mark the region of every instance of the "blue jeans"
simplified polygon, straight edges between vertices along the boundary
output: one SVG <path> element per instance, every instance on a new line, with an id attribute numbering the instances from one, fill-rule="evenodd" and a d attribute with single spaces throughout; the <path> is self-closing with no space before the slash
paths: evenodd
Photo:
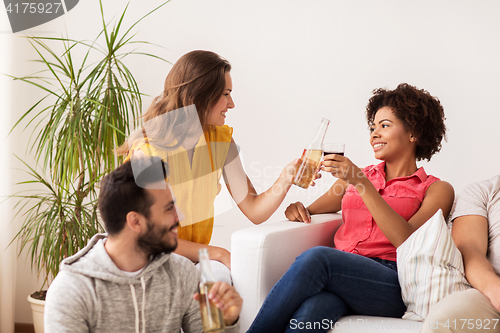
<path id="1" fill-rule="evenodd" d="M 378 259 L 372 259 L 326 247 L 316 247 L 306 251 L 300 255 L 269 293 L 252 325 L 247 333 L 311 332 L 325 332 L 334 327 L 334 323 L 341 317 L 350 314 L 392 317 L 402 317 L 406 309 L 402 299 L 395 262 Z"/>

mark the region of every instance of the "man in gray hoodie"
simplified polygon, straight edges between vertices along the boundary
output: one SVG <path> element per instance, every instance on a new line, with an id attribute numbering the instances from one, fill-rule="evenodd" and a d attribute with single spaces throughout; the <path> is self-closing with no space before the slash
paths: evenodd
<path id="1" fill-rule="evenodd" d="M 177 210 L 173 196 L 165 179 L 166 165 L 157 160 L 141 171 L 128 162 L 119 167 L 104 178 L 101 184 L 98 206 L 107 234 L 96 234 L 86 247 L 73 256 L 62 261 L 60 271 L 48 290 L 46 301 L 44 319 L 46 333 L 57 332 L 181 332 L 203 332 L 197 293 L 200 274 L 190 260 L 171 252 L 177 247 L 177 229 L 181 212 Z M 222 311 L 227 328 L 225 332 L 238 332 L 237 319 L 241 311 L 242 299 L 232 286 L 216 281 L 208 296 Z"/>

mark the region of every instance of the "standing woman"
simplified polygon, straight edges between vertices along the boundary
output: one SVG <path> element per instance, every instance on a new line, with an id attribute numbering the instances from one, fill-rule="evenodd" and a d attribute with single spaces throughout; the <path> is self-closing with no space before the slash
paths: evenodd
<path id="1" fill-rule="evenodd" d="M 178 246 L 175 252 L 188 258 L 194 262 L 198 262 L 198 248 L 208 247 L 209 257 L 230 269 L 230 253 L 225 249 L 208 245 L 212 235 L 214 220 L 213 204 L 216 196 L 220 191 L 220 179 L 223 174 L 229 191 L 241 211 L 255 224 L 260 224 L 269 218 L 279 206 L 289 190 L 296 160 L 289 164 L 282 172 L 274 184 L 265 192 L 258 194 L 243 169 L 237 148 L 232 137 L 233 129 L 225 124 L 226 113 L 235 106 L 231 94 L 233 88 L 229 62 L 213 52 L 197 50 L 187 53 L 176 62 L 166 77 L 163 94 L 155 98 L 149 109 L 144 115 L 144 127 L 130 136 L 125 144 L 117 150 L 119 154 L 128 154 L 128 159 L 135 154 L 161 157 L 170 167 L 169 183 L 176 197 L 177 204 L 185 218 L 178 230 Z"/>
<path id="2" fill-rule="evenodd" d="M 321 169 L 339 178 L 328 191 L 306 208 L 299 202 L 290 205 L 285 212 L 287 219 L 309 223 L 311 214 L 332 213 L 341 210 L 344 223 L 336 233 L 334 241 L 336 248 L 316 247 L 303 253 L 271 290 L 249 331 L 262 333 L 269 332 L 326 332 L 342 315 L 353 314 L 394 317 L 402 317 L 406 309 L 401 296 L 396 264 L 396 248 L 441 208 L 445 217 L 449 214 L 454 198 L 454 190 L 450 184 L 426 173 L 422 167 L 418 168 L 416 162 L 423 159 L 429 160 L 441 147 L 441 142 L 445 134 L 444 111 L 438 99 L 431 96 L 427 91 L 418 89 L 408 84 L 401 84 L 394 90 L 377 89 L 367 105 L 366 117 L 370 128 L 370 143 L 376 157 L 382 163 L 360 169 L 346 157 L 338 155 L 326 155 Z"/>

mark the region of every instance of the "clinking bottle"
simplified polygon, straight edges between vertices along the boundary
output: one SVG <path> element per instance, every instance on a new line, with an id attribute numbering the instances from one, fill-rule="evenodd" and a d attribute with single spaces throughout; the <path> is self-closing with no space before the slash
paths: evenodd
<path id="1" fill-rule="evenodd" d="M 322 155 L 323 147 L 323 142 L 330 120 L 323 118 L 319 127 L 313 140 L 307 147 L 303 152 L 299 166 L 297 168 L 292 181 L 296 185 L 306 189 L 309 187 L 318 167 Z"/>
<path id="2" fill-rule="evenodd" d="M 222 312 L 219 308 L 216 307 L 208 297 L 209 292 L 215 282 L 215 279 L 212 274 L 207 248 L 203 248 L 199 250 L 199 259 L 201 275 L 199 286 L 199 301 L 203 328 L 203 332 L 208 333 L 217 333 L 225 331 L 225 323 Z"/>

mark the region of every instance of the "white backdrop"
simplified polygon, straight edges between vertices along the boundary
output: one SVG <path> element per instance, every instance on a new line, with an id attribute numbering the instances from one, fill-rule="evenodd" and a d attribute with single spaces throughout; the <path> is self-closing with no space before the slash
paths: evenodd
<path id="1" fill-rule="evenodd" d="M 234 109 L 228 112 L 227 123 L 234 128 L 234 137 L 241 150 L 247 172 L 259 192 L 268 188 L 284 166 L 299 156 L 324 117 L 331 120 L 326 140 L 345 142 L 347 156 L 360 166 L 376 163 L 369 145 L 364 110 L 373 89 L 381 87 L 394 88 L 403 81 L 425 89 L 441 100 L 447 117 L 448 141 L 430 163 L 419 163 L 430 173 L 450 182 L 459 193 L 468 183 L 488 178 L 500 172 L 498 124 L 500 120 L 498 101 L 500 86 L 500 1 L 429 1 L 366 0 L 350 1 L 315 0 L 311 1 L 279 0 L 232 1 L 228 0 L 174 0 L 137 26 L 137 37 L 162 46 L 140 48 L 155 53 L 174 63 L 182 54 L 195 49 L 213 50 L 232 63 Z M 20 36 L 24 34 L 59 36 L 66 30 L 74 39 L 92 39 L 100 29 L 98 0 L 81 0 L 77 7 L 61 18 L 21 33 L 11 34 L 5 11 L 0 8 L 0 56 L 2 72 L 18 76 L 31 73 L 37 67 L 26 61 L 36 57 Z M 23 259 L 16 263 L 8 249 L 2 256 L 0 303 L 2 332 L 11 332 L 11 322 L 32 322 L 26 297 L 38 284 Z M 36 100 L 34 89 L 1 76 L 2 139 L 6 140 L 5 130 Z M 171 66 L 156 60 L 138 57 L 128 64 L 139 80 L 142 91 L 153 96 L 161 93 L 163 82 Z M 214 239 L 224 245 L 228 244 L 227 230 L 252 225 L 235 207 L 225 191 L 216 200 L 216 225 Z M 12 191 L 12 183 L 20 180 L 22 175 L 10 170 L 19 165 L 12 161 L 12 153 L 25 154 L 27 132 L 16 131 L 10 136 L 8 149 L 2 149 L 2 174 L 12 172 L 13 176 L 2 179 L 1 189 Z M 284 208 L 291 202 L 300 200 L 308 204 L 326 190 L 334 180 L 326 174 L 316 188 L 305 190 L 294 187 L 271 220 L 282 219 Z M 132 22 L 162 2 L 131 0 L 125 24 Z M 18 221 L 8 225 L 12 218 L 7 209 L 2 222 L 2 242 L 8 241 L 18 228 Z M 106 0 L 104 7 L 108 21 L 123 10 L 125 3 L 119 0 Z M 222 226 L 227 227 L 222 237 L 220 231 Z"/>

